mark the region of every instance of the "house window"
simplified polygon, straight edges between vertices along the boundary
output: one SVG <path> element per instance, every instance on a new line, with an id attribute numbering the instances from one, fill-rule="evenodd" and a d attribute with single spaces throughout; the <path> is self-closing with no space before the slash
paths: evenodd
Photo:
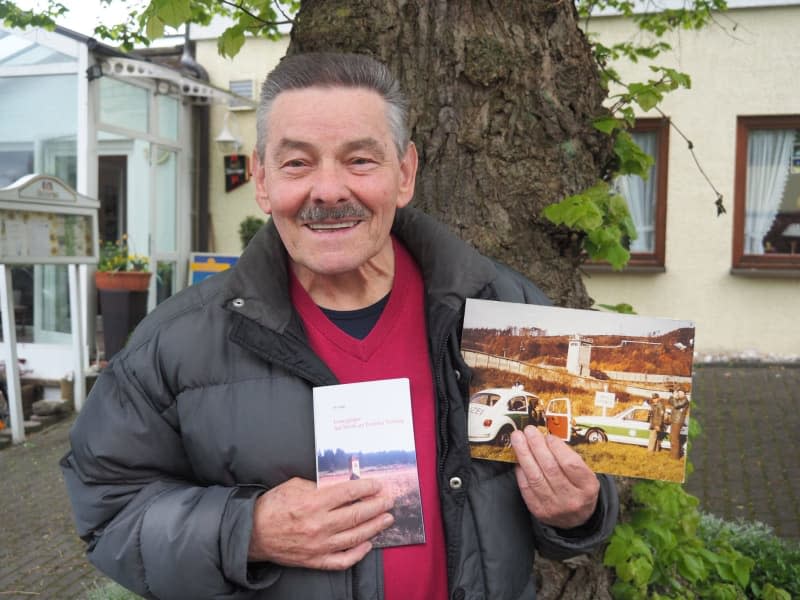
<path id="1" fill-rule="evenodd" d="M 739 117 L 737 124 L 736 169 L 735 177 L 733 267 L 783 270 L 800 268 L 800 116 L 776 116 L 772 117 Z"/>
<path id="2" fill-rule="evenodd" d="M 232 93 L 252 101 L 254 97 L 254 90 L 255 84 L 253 79 L 244 79 L 242 80 L 231 80 L 229 83 L 229 89 Z M 236 98 L 229 99 L 229 108 L 236 110 L 250 110 L 253 108 L 252 104 Z"/>
<path id="3" fill-rule="evenodd" d="M 634 127 L 629 133 L 640 148 L 655 159 L 647 178 L 631 175 L 616 177 L 613 186 L 626 200 L 637 232 L 637 239 L 627 241 L 627 247 L 631 254 L 630 261 L 626 267 L 627 271 L 659 269 L 663 270 L 665 259 L 666 200 L 667 188 L 667 168 L 669 140 L 669 119 L 638 119 Z M 591 270 L 607 270 L 607 263 L 591 262 L 584 265 Z"/>

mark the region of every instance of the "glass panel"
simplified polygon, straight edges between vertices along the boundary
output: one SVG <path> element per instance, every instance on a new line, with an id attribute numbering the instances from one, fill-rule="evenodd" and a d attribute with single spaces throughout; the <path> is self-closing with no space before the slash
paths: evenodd
<path id="1" fill-rule="evenodd" d="M 162 149 L 154 146 L 156 162 L 155 225 L 155 252 L 176 252 L 176 219 L 177 197 L 177 156 L 175 152 Z"/>
<path id="2" fill-rule="evenodd" d="M 103 123 L 137 131 L 147 132 L 149 112 L 148 107 L 148 90 L 143 88 L 107 77 L 99 79 L 100 113 L 100 121 Z"/>
<path id="3" fill-rule="evenodd" d="M 37 65 L 59 63 L 76 63 L 75 58 L 58 52 L 45 46 L 40 45 L 30 40 L 11 34 L 0 32 L 0 66 Z"/>
<path id="4" fill-rule="evenodd" d="M 656 190 L 658 174 L 658 165 L 655 161 L 646 179 L 631 175 L 619 177 L 615 180 L 614 186 L 627 201 L 630 213 L 636 228 L 638 238 L 630 242 L 629 251 L 639 253 L 655 253 Z M 658 132 L 633 132 L 631 135 L 636 144 L 646 153 L 657 160 Z"/>
<path id="5" fill-rule="evenodd" d="M 746 207 L 744 253 L 749 255 L 800 254 L 800 130 L 785 129 L 755 130 L 749 131 L 746 185 Z"/>
<path id="6" fill-rule="evenodd" d="M 156 302 L 160 303 L 165 300 L 173 294 L 175 289 L 175 283 L 176 263 L 169 261 L 157 261 L 157 275 Z"/>
<path id="7" fill-rule="evenodd" d="M 0 148 L 0 187 L 5 187 L 11 184 L 21 177 L 34 171 L 34 155 L 33 146 L 30 144 L 30 149 L 6 150 Z"/>
<path id="8" fill-rule="evenodd" d="M 12 295 L 14 307 L 15 326 L 17 342 L 32 342 L 33 324 L 32 316 L 33 312 L 33 265 L 16 265 L 11 267 L 12 283 Z"/>
<path id="9" fill-rule="evenodd" d="M 158 113 L 158 134 L 163 137 L 172 140 L 178 140 L 178 132 L 179 110 L 180 106 L 177 100 L 171 97 L 162 95 L 157 97 Z"/>
<path id="10" fill-rule="evenodd" d="M 0 186 L 8 185 L 23 175 L 35 172 L 59 177 L 74 187 L 76 183 L 77 155 L 77 75 L 47 75 L 43 76 L 9 77 L 0 78 L 0 103 L 2 115 L 0 119 Z"/>
<path id="11" fill-rule="evenodd" d="M 69 298 L 68 274 L 66 265 L 34 265 L 34 342 L 49 343 L 68 342 L 71 329 Z"/>
<path id="12" fill-rule="evenodd" d="M 77 144 L 75 136 L 71 136 L 64 138 L 55 138 L 43 140 L 42 145 L 42 155 L 43 171 L 48 174 L 58 177 L 74 188 L 77 186 Z"/>

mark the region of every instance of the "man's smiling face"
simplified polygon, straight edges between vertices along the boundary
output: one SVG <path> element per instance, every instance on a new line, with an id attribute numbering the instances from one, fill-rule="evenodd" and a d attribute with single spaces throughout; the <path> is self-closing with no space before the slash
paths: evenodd
<path id="1" fill-rule="evenodd" d="M 258 202 L 261 208 L 272 217 L 298 276 L 336 276 L 365 269 L 372 263 L 379 265 L 393 258 L 390 231 L 396 209 L 409 203 L 413 195 L 417 161 L 416 151 L 411 144 L 402 157 L 398 157 L 386 115 L 387 103 L 378 93 L 367 89 L 336 87 L 331 88 L 313 87 L 284 92 L 277 96 L 269 114 L 263 164 L 259 164 L 255 153 L 253 160 Z"/>

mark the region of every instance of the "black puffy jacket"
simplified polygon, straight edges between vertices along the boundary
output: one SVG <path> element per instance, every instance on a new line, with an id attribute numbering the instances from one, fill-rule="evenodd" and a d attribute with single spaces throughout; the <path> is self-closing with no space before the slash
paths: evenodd
<path id="1" fill-rule="evenodd" d="M 285 251 L 274 227 L 268 224 L 258 233 L 233 269 L 181 292 L 162 304 L 141 323 L 126 346 L 100 375 L 71 432 L 71 450 L 61 461 L 80 536 L 88 543 L 88 557 L 101 571 L 143 596 L 153 598 L 376 600 L 383 599 L 381 551 L 373 551 L 353 569 L 333 573 L 246 562 L 254 501 L 264 491 L 296 476 L 315 480 L 311 386 L 337 383 L 331 372 L 311 351 L 289 298 Z M 521 499 L 510 464 L 470 460 L 466 431 L 469 370 L 458 351 L 465 297 L 532 303 L 550 303 L 540 291 L 520 275 L 485 258 L 419 211 L 407 208 L 398 212 L 393 231 L 419 263 L 425 282 L 430 351 L 438 403 L 438 476 L 447 547 L 447 566 L 452 599 L 534 599 L 535 589 L 531 574 L 535 548 L 548 557 L 563 558 L 591 550 L 606 539 L 615 525 L 618 503 L 613 481 L 601 475 L 601 496 L 593 530 L 578 538 L 563 535 L 533 519 Z"/>

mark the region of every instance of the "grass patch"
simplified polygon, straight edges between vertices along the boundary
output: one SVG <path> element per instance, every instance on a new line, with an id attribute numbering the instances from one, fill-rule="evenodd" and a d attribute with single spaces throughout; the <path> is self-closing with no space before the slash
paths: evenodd
<path id="1" fill-rule="evenodd" d="M 87 593 L 82 600 L 141 600 L 140 596 L 112 581 L 103 584 L 99 584 L 87 591 Z"/>

